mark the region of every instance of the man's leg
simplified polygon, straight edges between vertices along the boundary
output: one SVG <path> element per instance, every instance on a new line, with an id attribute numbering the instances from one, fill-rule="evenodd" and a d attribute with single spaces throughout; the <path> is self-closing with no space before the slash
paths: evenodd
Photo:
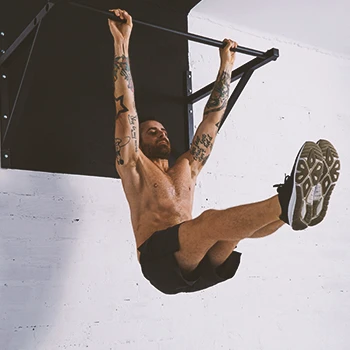
<path id="1" fill-rule="evenodd" d="M 207 253 L 212 265 L 215 267 L 217 267 L 223 264 L 231 254 L 234 249 L 238 245 L 239 241 L 236 242 L 232 241 L 219 241 L 211 247 Z M 247 238 L 259 238 L 267 236 L 273 233 L 286 223 L 279 220 L 267 225 L 261 228 L 250 236 Z"/>
<path id="2" fill-rule="evenodd" d="M 180 249 L 175 254 L 179 267 L 185 272 L 193 271 L 209 250 L 219 241 L 230 241 L 234 244 L 245 238 L 252 236 L 255 232 L 280 219 L 287 223 L 295 230 L 301 230 L 307 228 L 313 213 L 313 191 L 320 182 L 323 169 L 323 157 L 321 149 L 314 142 L 306 141 L 298 153 L 290 176 L 286 176 L 284 184 L 277 185 L 278 195 L 261 202 L 239 206 L 223 210 L 207 210 L 197 218 L 183 223 L 179 228 L 179 241 Z"/>
<path id="3" fill-rule="evenodd" d="M 187 273 L 195 269 L 206 254 L 218 241 L 230 241 L 235 246 L 239 241 L 252 235 L 257 231 L 271 223 L 278 221 L 281 213 L 281 208 L 277 195 L 267 200 L 255 203 L 243 205 L 223 210 L 208 210 L 203 213 L 197 218 L 183 223 L 179 229 L 179 234 L 180 250 L 174 254 L 181 269 Z"/>
<path id="4" fill-rule="evenodd" d="M 273 222 L 255 232 L 254 234 L 249 237 L 250 238 L 261 238 L 270 235 L 276 231 L 285 224 L 283 221 L 279 220 L 274 222 Z"/>

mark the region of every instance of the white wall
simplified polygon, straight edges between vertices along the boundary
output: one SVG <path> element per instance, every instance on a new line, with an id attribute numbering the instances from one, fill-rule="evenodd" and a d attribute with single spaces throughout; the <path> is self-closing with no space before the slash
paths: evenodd
<path id="1" fill-rule="evenodd" d="M 280 37 L 285 39 L 290 38 L 330 51 L 334 54 L 346 55 L 350 55 L 350 23 L 349 19 L 350 7 L 350 2 L 346 0 L 266 0 L 262 1 L 258 0 L 201 0 L 195 7 L 195 11 L 207 14 L 211 17 L 229 22 L 237 28 L 245 29 L 248 33 L 252 30 L 260 32 L 269 33 L 270 38 L 276 34 Z"/>
<path id="2" fill-rule="evenodd" d="M 350 264 L 349 213 L 349 158 L 350 104 L 349 100 L 350 60 L 322 53 L 298 43 L 273 40 L 262 34 L 254 34 L 232 29 L 228 24 L 206 19 L 201 13 L 191 12 L 189 31 L 221 40 L 226 37 L 237 40 L 241 45 L 263 50 L 273 47 L 280 48 L 281 58 L 255 72 L 219 135 L 212 155 L 198 181 L 194 212 L 195 216 L 207 208 L 222 208 L 263 199 L 276 193 L 272 185 L 283 180 L 284 174 L 289 172 L 299 147 L 307 139 L 329 138 L 335 145 L 341 157 L 342 174 L 332 199 L 328 215 L 322 224 L 301 232 L 294 232 L 287 226 L 268 238 L 242 242 L 238 250 L 243 253 L 241 266 L 235 278 L 208 290 L 188 295 L 167 296 L 159 293 L 143 278 L 137 261 L 128 208 L 119 180 L 7 170 L 0 169 L 0 350 L 112 349 L 171 350 L 187 349 L 294 350 L 326 349 L 345 350 L 349 344 L 350 291 L 349 268 Z M 219 63 L 218 49 L 198 44 L 190 44 L 190 59 L 194 90 L 215 80 Z M 196 126 L 200 122 L 205 100 L 195 106 Z M 237 65 L 245 62 L 246 57 L 239 55 Z"/>

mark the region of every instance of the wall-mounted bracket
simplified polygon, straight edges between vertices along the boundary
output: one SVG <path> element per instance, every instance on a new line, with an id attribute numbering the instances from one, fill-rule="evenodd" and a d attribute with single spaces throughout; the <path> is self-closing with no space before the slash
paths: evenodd
<path id="1" fill-rule="evenodd" d="M 279 49 L 273 48 L 264 53 L 264 58 L 258 57 L 250 61 L 238 68 L 233 71 L 231 75 L 231 83 L 239 79 L 240 80 L 232 94 L 230 98 L 219 128 L 220 129 L 233 107 L 253 73 L 257 69 L 272 61 L 276 61 L 279 56 Z M 187 97 L 187 104 L 193 104 L 198 101 L 209 95 L 213 89 L 215 82 L 214 82 L 193 93 Z"/>
<path id="2" fill-rule="evenodd" d="M 0 146 L 1 144 L 1 140 L 3 140 L 4 134 L 9 122 L 10 112 L 9 89 L 8 78 L 8 74 L 7 70 L 4 66 L 0 66 L 0 92 L 1 90 L 0 99 Z M 2 149 L 0 163 L 4 167 L 8 167 L 10 160 L 10 150 L 6 150 L 6 152 Z M 0 31 L 0 59 L 6 52 L 5 33 Z"/>
<path id="3" fill-rule="evenodd" d="M 1 54 L 0 58 L 1 100 L 1 144 L 2 148 L 11 149 L 11 139 L 13 135 L 14 128 L 18 123 L 23 110 L 25 101 L 29 92 L 29 87 L 34 70 L 34 66 L 32 62 L 35 54 L 35 46 L 42 20 L 49 12 L 55 4 L 49 1 L 36 16 L 7 50 L 5 50 L 5 44 L 0 50 Z M 19 53 L 22 44 L 25 40 L 35 29 L 34 36 L 26 63 L 12 108 L 10 108 L 9 95 L 9 82 L 10 77 L 7 73 L 6 68 L 13 60 L 15 56 Z M 1 31 L 0 36 L 4 39 L 5 33 L 1 36 Z"/>
<path id="4" fill-rule="evenodd" d="M 188 102 L 186 101 L 185 103 L 187 118 L 188 141 L 188 146 L 190 147 L 194 134 L 194 125 L 193 108 L 193 104 L 192 102 Z M 190 96 L 192 93 L 192 72 L 190 71 L 186 71 L 185 74 L 185 80 L 186 84 L 185 89 L 186 89 L 185 94 L 185 96 Z"/>

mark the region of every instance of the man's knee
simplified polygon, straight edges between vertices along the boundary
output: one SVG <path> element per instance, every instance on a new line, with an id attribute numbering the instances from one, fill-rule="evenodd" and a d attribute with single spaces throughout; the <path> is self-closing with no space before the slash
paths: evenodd
<path id="1" fill-rule="evenodd" d="M 182 231 L 187 231 L 184 233 L 185 239 L 190 239 L 195 240 L 199 242 L 203 242 L 207 240 L 213 240 L 213 228 L 211 227 L 213 216 L 219 211 L 214 209 L 208 209 L 200 214 L 197 218 L 184 223 L 180 229 Z"/>
<path id="2" fill-rule="evenodd" d="M 214 244 L 218 239 L 216 238 L 215 227 L 214 222 L 216 217 L 219 210 L 213 209 L 208 209 L 200 214 L 196 219 L 192 220 L 191 225 L 191 231 L 193 235 L 198 239 L 196 240 L 204 241 L 208 241 L 208 243 Z"/>
<path id="3" fill-rule="evenodd" d="M 209 222 L 216 216 L 219 211 L 220 210 L 214 209 L 209 209 L 205 211 L 197 218 L 201 221 Z"/>

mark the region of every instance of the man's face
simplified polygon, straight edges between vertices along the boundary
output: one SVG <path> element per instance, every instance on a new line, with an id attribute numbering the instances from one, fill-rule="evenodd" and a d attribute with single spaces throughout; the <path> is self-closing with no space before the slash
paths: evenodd
<path id="1" fill-rule="evenodd" d="M 167 132 L 162 124 L 156 121 L 151 120 L 141 123 L 140 132 L 140 147 L 143 152 L 148 158 L 153 159 L 168 159 L 171 151 L 171 147 L 170 142 L 168 138 Z"/>

